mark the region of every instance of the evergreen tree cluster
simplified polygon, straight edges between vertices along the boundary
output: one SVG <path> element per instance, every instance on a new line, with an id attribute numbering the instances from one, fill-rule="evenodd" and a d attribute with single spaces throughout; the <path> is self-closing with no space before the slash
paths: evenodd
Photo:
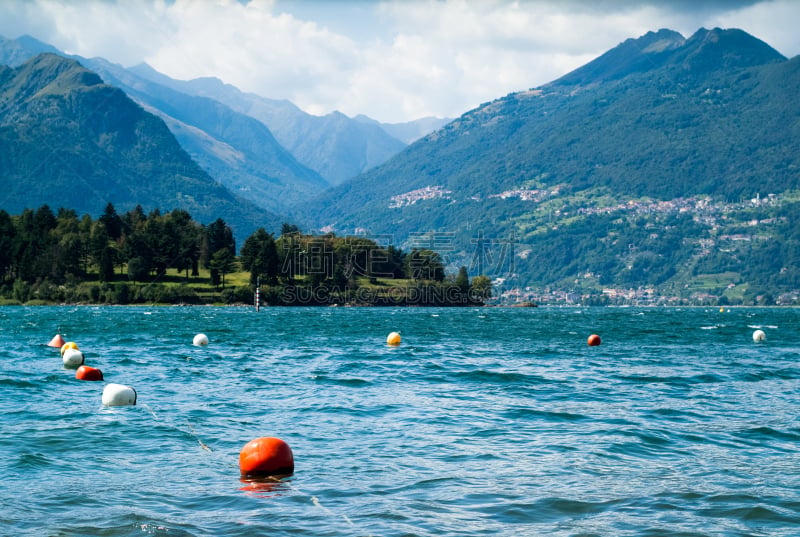
<path id="1" fill-rule="evenodd" d="M 140 205 L 120 216 L 110 202 L 100 217 L 94 221 L 88 214 L 79 218 L 75 210 L 60 208 L 55 214 L 47 204 L 35 210 L 26 209 L 16 217 L 0 209 L 0 292 L 3 296 L 24 302 L 34 298 L 45 300 L 130 302 L 135 301 L 170 301 L 170 297 L 152 296 L 146 292 L 142 297 L 132 297 L 126 285 L 117 285 L 114 298 L 101 298 L 96 290 L 84 296 L 74 294 L 77 285 L 95 279 L 104 284 L 126 278 L 132 282 L 152 282 L 165 275 L 169 268 L 197 276 L 199 264 L 214 271 L 221 252 L 236 252 L 232 229 L 220 218 L 206 227 L 194 221 L 187 211 L 177 209 L 163 215 L 157 208 L 146 215 Z"/>
<path id="2" fill-rule="evenodd" d="M 462 267 L 454 278 L 445 274 L 445 264 L 440 254 L 430 249 L 413 249 L 407 253 L 392 245 L 382 246 L 366 237 L 337 237 L 331 233 L 322 236 L 304 235 L 294 226 L 284 225 L 281 235 L 277 238 L 261 227 L 247 238 L 242 248 L 240 260 L 243 269 L 250 272 L 252 285 L 264 285 L 267 303 L 292 304 L 323 304 L 330 303 L 398 305 L 478 305 L 491 296 L 491 282 L 486 276 L 476 276 L 470 284 L 466 268 Z"/>
<path id="3" fill-rule="evenodd" d="M 456 277 L 447 279 L 442 257 L 432 250 L 414 249 L 408 254 L 393 246 L 383 247 L 368 238 L 303 235 L 296 226 L 285 224 L 278 239 L 261 227 L 246 239 L 238 258 L 232 229 L 221 218 L 205 226 L 193 220 L 187 211 L 177 209 L 163 215 L 157 208 L 146 214 L 140 206 L 120 215 L 110 202 L 97 220 L 85 215 L 79 218 L 75 210 L 60 208 L 55 214 L 48 205 L 13 216 L 0 209 L 0 297 L 22 303 L 34 301 L 51 302 L 134 303 L 138 302 L 199 303 L 201 298 L 185 282 L 198 277 L 201 266 L 209 271 L 210 285 L 223 290 L 223 302 L 250 302 L 255 287 L 263 283 L 267 302 L 273 305 L 308 305 L 327 304 L 458 305 L 479 304 L 491 295 L 491 284 L 487 277 L 475 277 L 471 285 L 464 267 Z M 250 286 L 225 290 L 225 276 L 239 270 L 250 271 Z M 183 285 L 163 285 L 169 269 L 183 275 Z M 400 290 L 399 283 L 412 283 Z M 374 288 L 366 291 L 363 282 Z"/>

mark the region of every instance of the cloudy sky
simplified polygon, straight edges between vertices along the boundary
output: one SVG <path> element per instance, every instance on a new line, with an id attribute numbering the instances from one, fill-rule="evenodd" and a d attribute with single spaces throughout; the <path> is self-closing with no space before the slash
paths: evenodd
<path id="1" fill-rule="evenodd" d="M 29 34 L 64 51 L 88 57 L 99 56 L 128 67 L 144 61 L 175 79 L 215 76 L 246 91 L 272 98 L 288 99 L 310 113 L 323 114 L 336 110 L 352 116 L 362 113 L 384 122 L 399 122 L 426 116 L 455 117 L 486 101 L 546 83 L 595 58 L 626 39 L 660 28 L 672 28 L 687 37 L 702 27 L 741 28 L 763 40 L 789 58 L 800 53 L 800 38 L 796 29 L 800 16 L 800 0 L 425 0 L 239 0 L 0 0 L 0 35 L 9 38 Z"/>

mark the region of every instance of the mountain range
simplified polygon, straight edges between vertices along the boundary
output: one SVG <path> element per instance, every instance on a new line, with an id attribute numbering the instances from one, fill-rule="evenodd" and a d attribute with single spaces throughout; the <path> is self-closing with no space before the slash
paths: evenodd
<path id="1" fill-rule="evenodd" d="M 309 231 L 362 234 L 409 249 L 430 248 L 440 252 L 450 267 L 468 266 L 471 274 L 490 274 L 499 293 L 515 296 L 560 292 L 563 296 L 595 294 L 602 300 L 662 294 L 756 301 L 800 294 L 800 232 L 794 226 L 800 214 L 800 105 L 796 98 L 800 82 L 800 56 L 789 60 L 764 42 L 738 29 L 701 29 L 688 38 L 666 28 L 625 41 L 594 60 L 552 82 L 490 101 L 416 140 L 414 130 L 440 127 L 436 121 L 389 127 L 363 117 L 349 118 L 337 113 L 319 118 L 303 115 L 293 104 L 244 93 L 215 79 L 176 82 L 143 65 L 126 70 L 98 58 L 62 66 L 52 54 L 24 60 L 47 46 L 28 38 L 0 42 L 0 62 L 9 64 L 0 77 L 0 155 L 0 171 L 17 185 L 14 203 L 35 207 L 40 194 L 93 178 L 97 199 L 114 199 L 98 178 L 120 177 L 113 189 L 131 188 L 130 199 L 146 190 L 147 181 L 159 184 L 162 210 L 186 197 L 187 188 L 174 178 L 189 175 L 205 185 L 212 175 L 230 202 L 262 209 L 260 225 L 288 219 Z M 164 156 L 135 152 L 145 146 L 135 135 L 144 123 L 154 130 L 145 137 L 169 148 L 170 167 L 152 165 Z M 43 168 L 54 155 L 70 155 L 84 164 Z M 357 132 L 361 136 L 337 142 L 312 136 L 325 133 Z M 93 112 L 102 103 L 114 103 L 120 116 L 108 109 L 99 123 Z M 63 128 L 80 126 L 70 144 L 64 144 Z M 25 159 L 12 154 L 9 143 L 26 149 Z M 228 205 L 219 204 L 216 215 L 229 219 Z M 74 97 L 101 94 L 99 101 Z M 150 167 L 137 176 L 128 170 Z M 331 155 L 350 155 L 339 162 Z"/>
<path id="2" fill-rule="evenodd" d="M 119 88 L 145 109 L 161 117 L 187 152 L 202 168 L 235 194 L 245 197 L 259 206 L 270 211 L 288 214 L 290 206 L 383 162 L 403 149 L 410 142 L 443 124 L 448 120 L 429 118 L 404 124 L 383 124 L 361 117 L 352 119 L 337 112 L 320 117 L 307 114 L 288 101 L 269 99 L 243 92 L 214 78 L 204 78 L 187 81 L 174 80 L 144 64 L 126 68 L 103 59 L 69 56 L 29 36 L 12 39 L 0 38 L 0 64 L 16 67 L 40 53 L 46 52 L 72 58 L 101 76 L 104 82 Z"/>
<path id="3" fill-rule="evenodd" d="M 362 116 L 351 119 L 339 112 L 333 112 L 324 116 L 317 116 L 306 113 L 289 101 L 270 99 L 251 93 L 246 93 L 215 78 L 200 78 L 187 81 L 174 80 L 154 70 L 146 64 L 140 64 L 127 70 L 142 78 L 179 91 L 184 94 L 209 98 L 221 103 L 240 113 L 256 119 L 268 127 L 280 144 L 291 152 L 300 163 L 316 171 L 332 185 L 339 184 L 374 166 L 382 163 L 401 151 L 409 143 L 446 123 L 446 119 L 428 118 L 402 124 L 383 124 Z"/>

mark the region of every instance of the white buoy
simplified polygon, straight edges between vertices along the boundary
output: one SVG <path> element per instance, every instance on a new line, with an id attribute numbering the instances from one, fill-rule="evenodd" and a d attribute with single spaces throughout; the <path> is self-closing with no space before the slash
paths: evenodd
<path id="1" fill-rule="evenodd" d="M 85 359 L 83 354 L 80 350 L 76 349 L 69 348 L 64 351 L 62 358 L 64 367 L 68 368 L 75 369 L 84 364 Z"/>
<path id="2" fill-rule="evenodd" d="M 102 398 L 102 404 L 105 406 L 119 406 L 136 405 L 137 393 L 132 387 L 119 384 L 110 383 L 104 387 Z"/>
<path id="3" fill-rule="evenodd" d="M 193 344 L 196 346 L 204 346 L 208 345 L 209 341 L 208 337 L 204 334 L 200 333 L 196 335 L 195 335 L 193 339 Z"/>
<path id="4" fill-rule="evenodd" d="M 760 330 L 755 330 L 752 337 L 754 342 L 761 342 L 765 341 L 766 337 L 765 333 L 764 331 L 759 329 Z"/>

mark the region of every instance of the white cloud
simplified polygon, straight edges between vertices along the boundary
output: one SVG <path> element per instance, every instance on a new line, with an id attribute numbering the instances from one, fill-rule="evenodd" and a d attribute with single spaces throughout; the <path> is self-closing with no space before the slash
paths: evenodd
<path id="1" fill-rule="evenodd" d="M 21 0 L 0 2 L 0 33 L 11 38 L 26 32 L 63 50 L 86 56 L 100 56 L 127 66 L 144 61 L 176 79 L 216 76 L 243 89 L 272 98 L 284 98 L 315 114 L 339 110 L 349 115 L 363 113 L 383 121 L 400 121 L 428 115 L 456 116 L 485 101 L 548 82 L 583 64 L 626 39 L 665 27 L 689 35 L 702 26 L 740 27 L 791 56 L 800 52 L 800 41 L 793 26 L 800 17 L 800 3 L 791 0 L 723 2 L 693 0 L 689 2 L 623 2 L 472 0 L 390 0 L 385 2 L 298 0 L 254 0 L 246 3 L 233 0 Z"/>

